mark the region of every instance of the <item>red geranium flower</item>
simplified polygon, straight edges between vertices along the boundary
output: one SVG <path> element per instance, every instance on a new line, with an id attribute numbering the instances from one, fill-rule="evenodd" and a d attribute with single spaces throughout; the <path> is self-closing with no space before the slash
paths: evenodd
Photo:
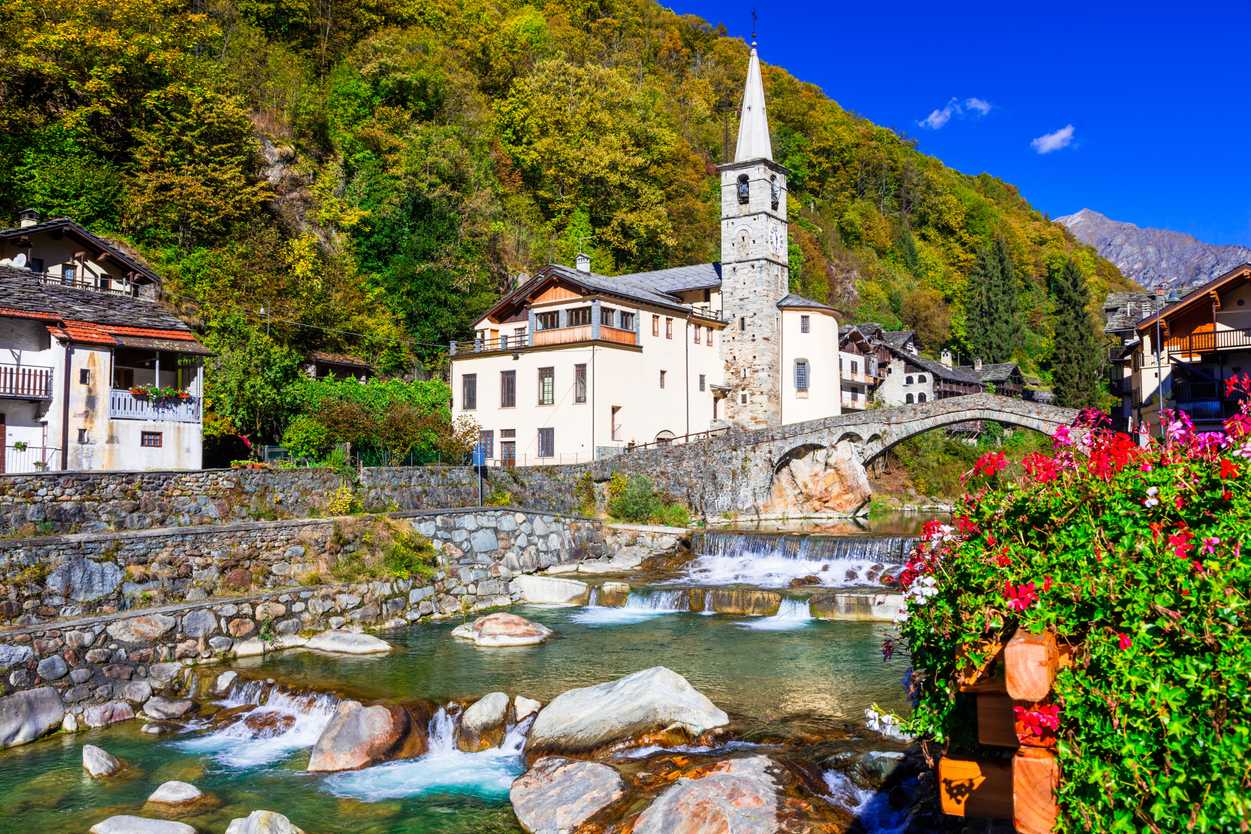
<path id="1" fill-rule="evenodd" d="M 1010 582 L 1005 582 L 1004 596 L 1012 610 L 1019 612 L 1023 612 L 1038 599 L 1035 583 L 1031 581 L 1014 587 Z"/>
<path id="2" fill-rule="evenodd" d="M 974 466 L 974 472 L 979 475 L 991 477 L 1007 468 L 1008 462 L 1004 453 L 1000 452 L 987 452 L 978 458 Z"/>
<path id="3" fill-rule="evenodd" d="M 1124 651 L 1128 649 L 1132 646 L 1132 640 L 1126 633 L 1118 633 L 1118 645 L 1120 650 Z"/>
<path id="4" fill-rule="evenodd" d="M 1239 471 L 1237 466 L 1234 462 L 1227 458 L 1222 458 L 1220 462 L 1220 479 L 1236 478 Z"/>

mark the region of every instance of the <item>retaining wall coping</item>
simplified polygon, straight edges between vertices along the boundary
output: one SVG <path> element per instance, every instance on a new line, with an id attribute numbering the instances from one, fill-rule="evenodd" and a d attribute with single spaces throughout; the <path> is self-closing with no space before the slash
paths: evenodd
<path id="1" fill-rule="evenodd" d="M 12 472 L 0 473 L 0 479 L 9 478 L 72 478 L 81 479 L 105 476 L 174 476 L 194 474 L 257 473 L 339 473 L 335 469 L 327 467 L 269 468 L 246 468 L 223 467 L 219 468 L 189 469 L 119 470 L 69 470 L 17 473 Z M 433 464 L 421 466 L 391 467 L 363 467 L 366 472 L 389 470 L 399 471 L 414 470 L 464 470 L 473 468 L 465 465 Z"/>
<path id="2" fill-rule="evenodd" d="M 655 525 L 612 522 L 604 522 L 604 528 L 626 531 L 676 535 L 683 535 L 697 531 L 696 528 Z"/>

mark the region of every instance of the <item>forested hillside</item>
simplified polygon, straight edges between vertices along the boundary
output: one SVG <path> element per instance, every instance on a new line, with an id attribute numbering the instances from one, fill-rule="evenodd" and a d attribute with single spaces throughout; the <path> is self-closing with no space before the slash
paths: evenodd
<path id="1" fill-rule="evenodd" d="M 715 167 L 735 129 L 748 47 L 697 19 L 677 16 L 649 0 L 421 0 L 6 0 L 0 7 L 0 217 L 12 220 L 21 206 L 70 217 L 134 247 L 166 277 L 166 289 L 222 356 L 211 381 L 218 431 L 256 422 L 304 350 L 351 350 L 390 370 L 439 362 L 439 345 L 461 335 L 515 274 L 587 249 L 598 272 L 610 273 L 716 259 L 719 235 Z M 965 282 L 979 248 L 1002 235 L 1020 283 L 1023 331 L 1017 353 L 1029 369 L 1045 371 L 1051 332 L 1046 277 L 1075 254 L 1095 297 L 1125 282 L 1112 266 L 1029 206 L 1012 187 L 988 175 L 966 177 L 915 151 L 905 139 L 843 110 L 816 88 L 768 66 L 765 77 L 776 158 L 790 169 L 792 290 L 833 303 L 855 318 L 916 327 L 927 347 L 966 347 Z"/>

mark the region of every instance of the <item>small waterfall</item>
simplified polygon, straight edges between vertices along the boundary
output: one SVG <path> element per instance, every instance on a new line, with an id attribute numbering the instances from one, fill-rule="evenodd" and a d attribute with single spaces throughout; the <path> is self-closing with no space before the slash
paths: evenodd
<path id="1" fill-rule="evenodd" d="M 571 618 L 578 623 L 591 626 L 623 625 L 638 622 L 658 615 L 690 611 L 690 592 L 686 590 L 645 589 L 630 591 L 623 607 L 602 606 L 598 604 L 599 596 L 591 596 L 587 607 L 575 613 Z"/>
<path id="2" fill-rule="evenodd" d="M 273 686 L 262 703 L 255 708 L 235 717 L 232 723 L 206 734 L 176 742 L 184 750 L 210 755 L 222 764 L 237 768 L 250 768 L 278 761 L 297 751 L 313 747 L 333 716 L 339 701 L 336 695 L 320 693 L 292 693 Z M 265 695 L 265 685 L 257 680 L 236 684 L 222 703 L 226 706 L 243 706 L 257 703 Z"/>
<path id="3" fill-rule="evenodd" d="M 791 630 L 801 628 L 812 621 L 810 602 L 807 598 L 783 598 L 775 615 L 743 621 L 738 624 L 742 627 L 754 630 Z"/>
<path id="4" fill-rule="evenodd" d="M 628 596 L 625 609 L 661 612 L 678 612 L 690 610 L 690 593 L 685 590 L 654 590 L 631 591 Z"/>
<path id="5" fill-rule="evenodd" d="M 452 753 L 458 749 L 455 742 L 456 720 L 455 716 L 444 707 L 440 707 L 432 717 L 428 723 L 427 756 L 434 756 Z"/>
<path id="6" fill-rule="evenodd" d="M 692 542 L 695 558 L 688 566 L 686 575 L 675 581 L 705 585 L 751 585 L 757 587 L 786 587 L 797 580 L 807 584 L 835 587 L 881 584 L 882 577 L 897 573 L 916 542 L 916 538 L 903 536 L 849 537 L 797 534 L 751 533 L 720 531 L 707 531 L 695 535 Z"/>
<path id="7" fill-rule="evenodd" d="M 705 591 L 703 595 L 704 598 L 704 602 L 701 614 L 705 616 L 712 615 L 716 613 L 714 606 L 714 595 L 710 592 Z"/>
<path id="8" fill-rule="evenodd" d="M 224 708 L 235 708 L 248 705 L 259 705 L 263 700 L 267 685 L 264 681 L 256 680 L 244 680 L 236 679 L 231 685 L 225 696 L 216 702 Z"/>
<path id="9" fill-rule="evenodd" d="M 592 586 L 589 591 L 588 601 L 587 606 L 592 608 L 599 607 L 599 595 L 600 591 L 599 586 Z"/>
<path id="10" fill-rule="evenodd" d="M 828 792 L 827 797 L 833 804 L 851 811 L 864 830 L 882 834 L 901 834 L 910 829 L 914 805 L 910 802 L 898 807 L 891 802 L 890 792 L 862 788 L 856 785 L 844 772 L 834 769 L 824 772 L 824 779 Z M 919 789 L 914 778 L 904 783 L 905 790 L 913 794 Z"/>

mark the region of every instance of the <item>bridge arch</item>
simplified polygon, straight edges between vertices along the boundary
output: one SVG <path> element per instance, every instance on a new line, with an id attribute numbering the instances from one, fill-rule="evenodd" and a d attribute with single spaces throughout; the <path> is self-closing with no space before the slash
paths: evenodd
<path id="1" fill-rule="evenodd" d="M 970 422 L 996 422 L 1004 425 L 1032 430 L 1047 436 L 1051 436 L 1062 423 L 1006 412 L 988 412 L 977 416 L 957 413 L 925 421 L 923 425 L 902 427 L 897 431 L 888 431 L 876 436 L 877 443 L 866 444 L 861 461 L 866 467 L 903 441 L 933 430 Z"/>

